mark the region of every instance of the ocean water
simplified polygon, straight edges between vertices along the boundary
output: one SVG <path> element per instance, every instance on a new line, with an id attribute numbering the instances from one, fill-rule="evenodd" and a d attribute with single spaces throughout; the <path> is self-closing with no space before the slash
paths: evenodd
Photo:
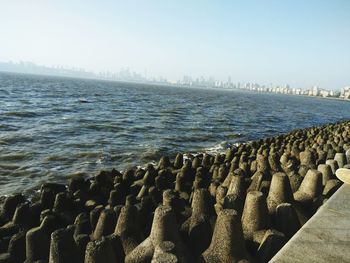
<path id="1" fill-rule="evenodd" d="M 163 154 L 173 158 L 178 152 L 189 153 L 224 150 L 232 144 L 277 135 L 294 129 L 320 125 L 350 118 L 350 103 L 343 101 L 229 90 L 199 89 L 127 83 L 0 73 L 0 195 L 21 191 L 28 194 L 38 188 L 40 184 L 47 181 L 64 182 L 75 173 L 95 174 L 98 170 L 114 168 L 121 170 L 131 166 L 141 165 L 158 160 Z"/>

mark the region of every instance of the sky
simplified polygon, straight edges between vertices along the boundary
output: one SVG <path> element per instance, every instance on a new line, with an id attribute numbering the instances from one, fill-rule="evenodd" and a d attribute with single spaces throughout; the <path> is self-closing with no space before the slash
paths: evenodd
<path id="1" fill-rule="evenodd" d="M 119 1 L 71 0 L 0 0 L 0 61 L 29 61 L 40 65 L 53 66 L 78 67 L 93 71 L 118 71 L 123 67 L 148 75 L 165 77 L 170 80 L 180 79 L 185 75 L 211 77 L 226 81 L 230 75 L 233 82 L 253 82 L 263 84 L 288 84 L 294 87 L 307 88 L 312 85 L 318 85 L 323 88 L 337 89 L 350 84 L 350 0 L 280 0 L 232 1 L 140 0 Z"/>

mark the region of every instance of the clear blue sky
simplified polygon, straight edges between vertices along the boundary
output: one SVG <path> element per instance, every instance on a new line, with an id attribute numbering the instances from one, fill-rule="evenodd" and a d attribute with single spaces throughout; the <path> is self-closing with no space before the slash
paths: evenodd
<path id="1" fill-rule="evenodd" d="M 233 81 L 281 84 L 288 83 L 293 86 L 307 87 L 311 85 L 337 89 L 350 83 L 350 0 L 326 0 L 226 1 L 108 1 L 78 0 L 72 1 L 13 0 L 1 2 L 0 7 L 0 61 L 30 61 L 43 65 L 74 66 L 96 71 L 106 70 L 117 71 L 124 66 L 139 72 L 157 76 L 161 75 L 170 79 L 177 79 L 185 75 L 212 77 L 224 80 L 230 75 Z"/>

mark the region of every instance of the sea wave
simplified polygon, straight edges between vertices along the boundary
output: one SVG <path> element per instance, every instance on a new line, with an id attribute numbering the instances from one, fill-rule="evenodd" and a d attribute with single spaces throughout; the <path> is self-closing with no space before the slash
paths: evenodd
<path id="1" fill-rule="evenodd" d="M 25 191 L 36 187 L 45 180 L 64 182 L 69 175 L 77 171 L 93 174 L 98 170 L 115 168 L 122 171 L 128 167 L 158 162 L 161 156 L 169 156 L 171 160 L 179 153 L 201 154 L 205 153 L 214 154 L 223 152 L 232 145 L 287 132 L 297 128 L 302 128 L 350 118 L 350 104 L 331 100 L 319 100 L 289 96 L 285 97 L 271 95 L 267 97 L 261 94 L 226 91 L 154 86 L 134 84 L 53 78 L 43 78 L 16 74 L 6 75 L 0 73 L 0 92 L 3 99 L 0 105 L 0 172 L 3 178 L 0 189 L 0 194 L 7 194 L 17 190 Z M 85 100 L 90 103 L 82 103 L 79 99 Z"/>
<path id="2" fill-rule="evenodd" d="M 8 112 L 5 112 L 0 115 L 11 117 L 12 117 L 29 118 L 38 116 L 38 113 L 30 111 L 12 111 Z"/>

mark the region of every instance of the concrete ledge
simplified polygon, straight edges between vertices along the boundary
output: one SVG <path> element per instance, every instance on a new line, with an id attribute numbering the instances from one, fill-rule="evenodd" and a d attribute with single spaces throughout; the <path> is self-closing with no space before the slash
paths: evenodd
<path id="1" fill-rule="evenodd" d="M 338 190 L 315 214 L 290 240 L 271 260 L 271 262 L 299 263 L 297 262 L 319 263 L 323 262 L 327 263 L 332 262 L 350 262 L 350 185 L 343 184 Z"/>

